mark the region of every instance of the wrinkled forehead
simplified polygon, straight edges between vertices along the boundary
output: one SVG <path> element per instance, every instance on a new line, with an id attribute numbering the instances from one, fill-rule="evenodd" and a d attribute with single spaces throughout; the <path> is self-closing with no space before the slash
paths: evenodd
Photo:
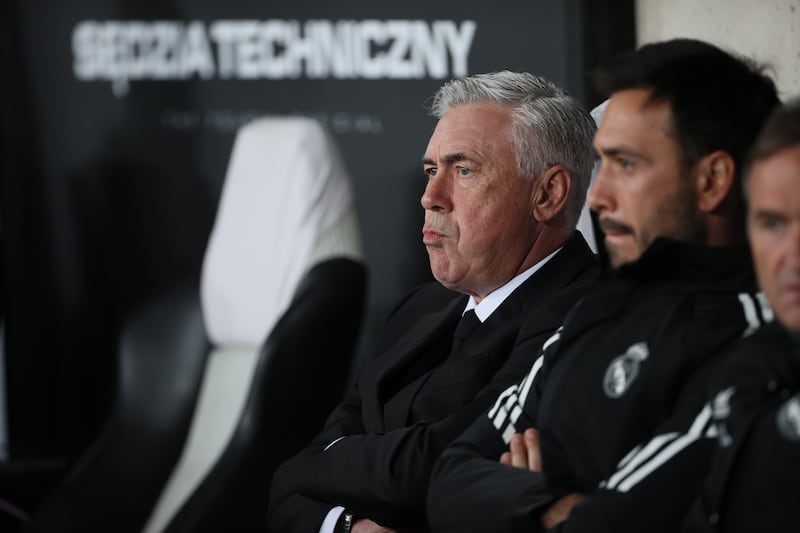
<path id="1" fill-rule="evenodd" d="M 511 117 L 510 108 L 497 104 L 485 104 L 468 104 L 454 107 L 447 111 L 438 122 L 428 143 L 425 154 L 425 158 L 431 159 L 451 156 L 456 153 L 471 154 L 486 154 L 497 150 L 510 149 L 510 133 Z"/>
<path id="2" fill-rule="evenodd" d="M 800 143 L 799 143 L 774 153 L 769 156 L 753 161 L 750 167 L 745 184 L 751 209 L 766 202 L 774 203 L 776 208 L 781 204 L 788 211 L 800 211 Z"/>

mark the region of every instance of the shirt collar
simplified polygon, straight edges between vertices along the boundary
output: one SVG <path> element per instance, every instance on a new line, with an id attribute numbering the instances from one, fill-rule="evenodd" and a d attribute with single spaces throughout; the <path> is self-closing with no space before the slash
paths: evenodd
<path id="1" fill-rule="evenodd" d="M 474 297 L 470 295 L 466 306 L 462 314 L 470 310 L 474 309 L 477 316 L 482 323 L 486 321 L 491 315 L 503 302 L 517 288 L 522 284 L 559 252 L 564 247 L 559 248 L 526 270 L 516 276 L 483 298 L 480 303 L 476 303 Z"/>

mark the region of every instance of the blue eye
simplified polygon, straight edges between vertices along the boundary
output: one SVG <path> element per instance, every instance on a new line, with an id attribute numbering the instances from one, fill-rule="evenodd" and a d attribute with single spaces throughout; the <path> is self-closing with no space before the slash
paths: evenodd
<path id="1" fill-rule="evenodd" d="M 459 166 L 458 169 L 459 174 L 462 176 L 467 176 L 472 173 L 471 169 L 464 167 Z"/>

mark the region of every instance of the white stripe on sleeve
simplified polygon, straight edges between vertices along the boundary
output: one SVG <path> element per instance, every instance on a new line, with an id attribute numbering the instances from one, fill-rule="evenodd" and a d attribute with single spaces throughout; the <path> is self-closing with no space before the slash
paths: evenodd
<path id="1" fill-rule="evenodd" d="M 623 458 L 623 462 L 628 460 L 628 464 L 612 476 L 606 485 L 607 489 L 615 489 L 621 492 L 627 492 L 653 472 L 669 461 L 694 442 L 702 438 L 709 438 L 713 432 L 706 431 L 711 419 L 711 406 L 706 404 L 693 422 L 688 432 L 679 437 L 677 433 L 670 433 L 657 436 L 640 452 L 633 459 Z"/>

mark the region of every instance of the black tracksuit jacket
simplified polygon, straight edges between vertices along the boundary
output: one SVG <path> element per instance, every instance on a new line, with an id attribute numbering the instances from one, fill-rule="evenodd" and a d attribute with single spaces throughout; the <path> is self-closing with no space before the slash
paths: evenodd
<path id="1" fill-rule="evenodd" d="M 712 403 L 714 419 L 718 430 L 718 448 L 713 468 L 703 495 L 705 514 L 713 530 L 733 533 L 762 531 L 776 533 L 800 531 L 800 342 L 775 322 L 744 341 L 716 373 L 712 381 L 715 392 Z"/>
<path id="2" fill-rule="evenodd" d="M 541 531 L 540 513 L 559 497 L 574 491 L 589 495 L 557 529 L 566 532 L 678 532 L 690 506 L 701 490 L 715 444 L 715 432 L 708 403 L 708 377 L 716 359 L 734 343 L 760 327 L 764 321 L 747 247 L 709 248 L 658 238 L 636 262 L 623 267 L 593 288 L 568 314 L 562 328 L 545 343 L 542 354 L 531 353 L 531 371 L 521 382 L 502 393 L 491 409 L 448 447 L 435 467 L 428 495 L 427 515 L 433 531 Z M 535 473 L 497 463 L 513 434 L 530 427 L 539 429 L 543 472 Z"/>

